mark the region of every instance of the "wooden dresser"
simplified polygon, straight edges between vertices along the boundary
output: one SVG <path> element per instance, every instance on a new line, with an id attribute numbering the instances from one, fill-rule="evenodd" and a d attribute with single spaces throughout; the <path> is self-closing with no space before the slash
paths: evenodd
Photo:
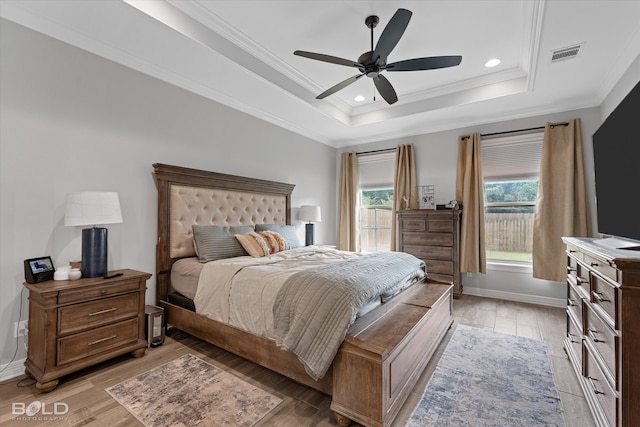
<path id="1" fill-rule="evenodd" d="M 409 253 L 425 261 L 429 277 L 438 280 L 453 283 L 453 294 L 455 298 L 462 294 L 462 289 L 459 260 L 460 256 L 459 232 L 460 228 L 460 210 L 435 210 L 419 209 L 396 212 L 399 226 L 398 237 L 398 251 Z"/>
<path id="2" fill-rule="evenodd" d="M 599 239 L 567 238 L 562 239 L 566 243 L 568 277 L 567 296 L 567 337 L 565 341 L 565 350 L 573 366 L 597 425 L 602 426 L 640 426 L 640 407 L 638 400 L 640 383 L 640 251 L 612 249 L 597 243 Z"/>
<path id="3" fill-rule="evenodd" d="M 34 376 L 37 381 L 36 386 L 41 391 L 52 391 L 57 385 L 60 377 L 119 355 L 130 352 L 137 357 L 143 356 L 147 346 L 144 327 L 146 281 L 152 276 L 147 273 L 124 269 L 121 276 L 109 279 L 97 278 L 85 278 L 73 281 L 49 281 L 36 284 L 23 283 L 29 292 L 28 352 L 25 364 L 26 372 Z"/>

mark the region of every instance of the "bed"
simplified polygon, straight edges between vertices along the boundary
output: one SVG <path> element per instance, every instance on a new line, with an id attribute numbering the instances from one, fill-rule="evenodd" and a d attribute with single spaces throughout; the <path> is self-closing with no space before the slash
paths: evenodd
<path id="1" fill-rule="evenodd" d="M 243 329 L 195 312 L 192 299 L 175 292 L 172 285 L 172 271 L 195 256 L 193 225 L 244 226 L 255 227 L 260 224 L 275 224 L 283 227 L 291 223 L 291 197 L 294 185 L 162 164 L 153 164 L 158 196 L 158 227 L 156 279 L 157 287 L 157 304 L 165 308 L 165 321 L 170 325 L 301 383 L 332 396 L 331 408 L 339 425 L 347 425 L 353 420 L 367 426 L 388 426 L 393 421 L 452 322 L 452 285 L 429 279 L 428 275 L 389 300 L 363 311 L 351 325 L 328 369 L 320 375 L 311 375 L 308 366 L 294 353 L 281 349 L 273 338 L 249 332 Z"/>

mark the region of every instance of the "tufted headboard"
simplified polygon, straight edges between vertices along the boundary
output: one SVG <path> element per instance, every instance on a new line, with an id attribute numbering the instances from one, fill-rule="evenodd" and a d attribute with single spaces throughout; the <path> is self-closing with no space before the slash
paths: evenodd
<path id="1" fill-rule="evenodd" d="M 169 279 L 172 265 L 178 259 L 195 255 L 192 231 L 192 225 L 253 225 L 263 223 L 290 224 L 290 197 L 295 185 L 161 164 L 153 164 L 158 196 L 158 236 L 156 258 L 157 301 L 165 300 L 169 289 Z"/>

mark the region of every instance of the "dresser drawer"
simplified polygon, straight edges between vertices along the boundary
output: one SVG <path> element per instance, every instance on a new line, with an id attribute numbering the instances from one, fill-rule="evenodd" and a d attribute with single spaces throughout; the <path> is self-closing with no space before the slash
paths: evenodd
<path id="1" fill-rule="evenodd" d="M 404 246 L 403 249 L 404 252 L 411 254 L 419 258 L 424 258 L 445 260 L 449 260 L 453 259 L 453 247 L 426 246 Z"/>
<path id="2" fill-rule="evenodd" d="M 453 266 L 453 262 L 449 261 L 428 259 L 425 261 L 427 268 L 427 273 L 436 273 L 450 275 L 454 275 Z"/>
<path id="3" fill-rule="evenodd" d="M 408 245 L 421 245 L 440 246 L 444 246 L 453 247 L 453 234 L 449 233 L 427 233 L 409 232 L 405 232 L 402 236 L 403 240 L 403 244 Z"/>
<path id="4" fill-rule="evenodd" d="M 611 328 L 595 313 L 587 303 L 585 311 L 585 339 L 589 341 L 592 347 L 596 349 L 605 365 L 609 378 L 613 384 L 617 387 L 616 372 L 617 372 L 616 355 L 616 349 L 619 345 L 618 342 L 619 338 Z"/>
<path id="5" fill-rule="evenodd" d="M 58 310 L 58 334 L 62 335 L 79 331 L 109 323 L 137 316 L 139 308 L 139 295 L 137 292 L 120 296 L 79 304 L 61 307 Z"/>
<path id="6" fill-rule="evenodd" d="M 617 275 L 617 270 L 606 262 L 590 256 L 585 253 L 584 258 L 585 264 L 589 265 L 591 268 L 599 273 L 603 276 L 608 278 L 615 282 L 619 281 L 618 280 Z"/>
<path id="7" fill-rule="evenodd" d="M 577 289 L 575 284 L 570 281 L 567 287 L 567 309 L 572 312 L 576 319 L 578 319 L 580 325 L 582 325 L 582 321 L 583 317 L 582 312 L 582 298 Z"/>
<path id="8" fill-rule="evenodd" d="M 589 298 L 590 294 L 590 271 L 588 267 L 579 260 L 576 264 L 576 268 L 575 283 L 578 290 L 584 297 Z M 568 278 L 571 279 L 571 277 Z"/>
<path id="9" fill-rule="evenodd" d="M 103 283 L 98 284 L 93 287 L 86 287 L 65 291 L 61 291 L 58 296 L 58 304 L 63 304 L 81 302 L 93 299 L 102 298 L 127 292 L 130 292 L 139 290 L 140 285 L 138 280 L 133 280 L 129 279 L 128 281 L 121 281 L 111 284 L 106 285 Z"/>
<path id="10" fill-rule="evenodd" d="M 588 346 L 584 346 L 584 352 L 586 353 L 584 375 L 587 382 L 588 391 L 594 395 L 606 418 L 610 426 L 614 426 L 618 425 L 616 421 L 617 405 L 618 407 L 617 397 L 617 393 L 613 390 L 589 349 Z"/>
<path id="11" fill-rule="evenodd" d="M 619 321 L 620 321 L 617 308 L 618 306 L 618 302 L 619 288 L 608 280 L 596 274 L 591 274 L 590 283 L 591 281 L 591 301 L 593 305 L 601 308 L 606 315 L 605 319 L 613 329 L 619 329 Z"/>
<path id="12" fill-rule="evenodd" d="M 578 363 L 578 371 L 582 372 L 583 343 L 582 342 L 582 325 L 576 322 L 576 320 L 574 316 L 568 312 L 567 315 L 567 337 L 571 345 L 571 348 L 576 355 L 576 359 Z"/>
<path id="13" fill-rule="evenodd" d="M 95 329 L 61 338 L 57 339 L 57 365 L 62 365 L 95 355 L 102 352 L 106 352 L 124 345 L 134 343 L 138 340 L 138 317 Z"/>
<path id="14" fill-rule="evenodd" d="M 425 216 L 413 218 L 407 217 L 401 219 L 401 229 L 405 231 L 430 232 L 448 232 L 450 233 L 454 231 L 454 221 L 450 218 L 444 219 L 433 216 Z"/>

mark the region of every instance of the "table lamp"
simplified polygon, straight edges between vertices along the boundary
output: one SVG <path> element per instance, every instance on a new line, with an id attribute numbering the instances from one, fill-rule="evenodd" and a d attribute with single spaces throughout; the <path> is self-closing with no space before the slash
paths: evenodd
<path id="1" fill-rule="evenodd" d="M 117 192 L 75 192 L 67 194 L 65 213 L 65 226 L 93 226 L 82 230 L 82 276 L 91 278 L 107 275 L 107 228 L 98 227 L 98 225 L 122 223 L 122 216 Z"/>
<path id="2" fill-rule="evenodd" d="M 314 243 L 314 226 L 313 222 L 321 222 L 321 211 L 320 206 L 302 205 L 299 211 L 299 220 L 309 222 L 305 225 L 306 235 L 305 242 L 306 246 L 313 245 Z"/>

